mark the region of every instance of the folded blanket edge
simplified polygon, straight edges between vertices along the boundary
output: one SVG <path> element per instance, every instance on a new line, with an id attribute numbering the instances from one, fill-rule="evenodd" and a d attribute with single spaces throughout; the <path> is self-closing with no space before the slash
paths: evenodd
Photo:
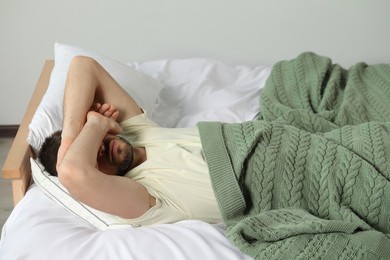
<path id="1" fill-rule="evenodd" d="M 200 122 L 197 126 L 200 134 L 202 146 L 209 172 L 211 181 L 219 206 L 223 220 L 225 221 L 234 219 L 234 216 L 240 216 L 246 207 L 246 203 L 238 183 L 224 142 L 222 130 L 222 123 L 218 122 Z"/>

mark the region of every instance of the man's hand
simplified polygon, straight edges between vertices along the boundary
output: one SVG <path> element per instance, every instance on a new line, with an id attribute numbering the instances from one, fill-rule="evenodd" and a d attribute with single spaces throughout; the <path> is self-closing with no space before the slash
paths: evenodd
<path id="1" fill-rule="evenodd" d="M 93 111 L 89 111 L 87 115 L 87 120 L 86 124 L 93 125 L 96 127 L 102 128 L 101 130 L 111 134 L 118 134 L 122 132 L 122 128 L 119 125 L 115 120 L 114 118 L 105 116 L 98 112 Z M 107 114 L 109 113 L 105 113 L 103 114 Z"/>
<path id="2" fill-rule="evenodd" d="M 114 106 L 107 103 L 102 103 L 104 104 L 98 103 L 94 103 L 91 108 L 91 111 L 94 111 L 99 113 L 102 115 L 112 119 L 117 120 L 117 119 L 119 115 L 119 110 Z"/>

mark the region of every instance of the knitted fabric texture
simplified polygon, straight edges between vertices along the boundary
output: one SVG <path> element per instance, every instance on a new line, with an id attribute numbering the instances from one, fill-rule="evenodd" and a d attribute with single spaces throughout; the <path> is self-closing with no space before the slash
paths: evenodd
<path id="1" fill-rule="evenodd" d="M 305 53 L 290 61 L 283 61 L 275 64 L 261 97 L 262 115 L 260 119 L 245 123 L 229 124 L 214 122 L 203 122 L 198 125 L 212 183 L 227 230 L 227 236 L 240 250 L 256 259 L 390 259 L 390 165 L 389 161 L 390 155 L 390 66 L 358 64 L 347 70 L 331 63 L 331 59 L 311 53 Z"/>

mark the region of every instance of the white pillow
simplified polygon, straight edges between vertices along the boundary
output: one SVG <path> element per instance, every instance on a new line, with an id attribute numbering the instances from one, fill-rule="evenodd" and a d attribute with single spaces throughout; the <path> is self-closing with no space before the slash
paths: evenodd
<path id="1" fill-rule="evenodd" d="M 127 63 L 146 74 L 151 75 L 162 83 L 164 87 L 159 94 L 157 100 L 157 104 L 154 110 L 149 112 L 150 118 L 161 126 L 168 127 L 194 127 L 200 121 L 242 122 L 254 119 L 260 111 L 260 93 L 270 73 L 272 66 L 263 65 L 253 66 L 230 64 L 218 60 L 199 58 L 194 58 L 190 59 L 171 59 L 156 61 L 151 61 L 140 63 Z"/>
<path id="2" fill-rule="evenodd" d="M 117 216 L 113 215 L 97 210 L 86 205 L 72 198 L 67 190 L 59 181 L 57 177 L 52 176 L 47 172 L 44 169 L 43 165 L 37 160 L 30 158 L 31 165 L 32 171 L 32 176 L 34 181 L 37 185 L 47 196 L 55 201 L 74 214 L 93 226 L 101 230 L 116 227 L 131 227 L 131 225 L 124 219 Z"/>
<path id="3" fill-rule="evenodd" d="M 63 111 L 63 96 L 65 83 L 68 70 L 72 58 L 78 55 L 88 56 L 93 58 L 99 62 L 111 75 L 137 102 L 137 103 L 147 111 L 151 111 L 154 109 L 157 96 L 162 87 L 161 83 L 153 78 L 125 64 L 92 51 L 85 50 L 80 48 L 63 44 L 55 43 L 55 65 L 52 72 L 48 88 L 29 126 L 30 129 L 28 137 L 28 141 L 32 148 L 37 153 L 45 138 L 58 130 L 62 129 Z"/>

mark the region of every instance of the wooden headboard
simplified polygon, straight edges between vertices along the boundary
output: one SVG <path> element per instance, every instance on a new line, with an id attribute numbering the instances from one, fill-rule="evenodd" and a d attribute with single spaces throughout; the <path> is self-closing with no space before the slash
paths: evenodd
<path id="1" fill-rule="evenodd" d="M 35 157 L 34 153 L 27 142 L 27 138 L 29 131 L 29 125 L 34 114 L 49 84 L 51 72 L 54 66 L 54 60 L 47 60 L 45 63 L 37 84 L 29 103 L 19 128 L 8 154 L 2 169 L 3 173 L 3 178 L 12 179 L 12 183 L 14 206 L 22 199 L 30 184 L 31 176 L 31 172 L 30 157 Z"/>

